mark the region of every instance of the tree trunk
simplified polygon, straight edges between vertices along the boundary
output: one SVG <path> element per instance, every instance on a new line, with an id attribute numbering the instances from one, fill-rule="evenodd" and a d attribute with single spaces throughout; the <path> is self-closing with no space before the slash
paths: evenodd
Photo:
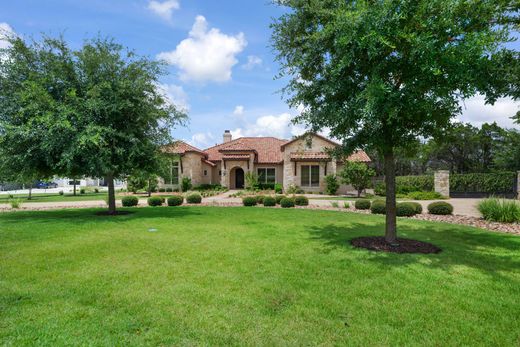
<path id="1" fill-rule="evenodd" d="M 358 189 L 357 192 L 357 196 L 358 198 L 361 197 L 362 189 Z"/>
<path id="2" fill-rule="evenodd" d="M 76 178 L 73 178 L 73 195 L 76 196 Z"/>
<path id="3" fill-rule="evenodd" d="M 108 187 L 108 211 L 110 215 L 112 215 L 116 214 L 116 206 L 115 193 L 114 182 L 114 178 L 112 174 L 107 174 L 106 179 Z"/>
<path id="4" fill-rule="evenodd" d="M 29 188 L 28 200 L 31 200 L 32 198 L 32 183 L 31 185 L 30 183 Z"/>
<path id="5" fill-rule="evenodd" d="M 147 194 L 148 192 L 148 197 L 151 197 L 151 181 L 152 180 L 148 179 L 148 190 Z"/>
<path id="6" fill-rule="evenodd" d="M 397 239 L 396 220 L 396 194 L 395 171 L 395 163 L 393 149 L 391 149 L 384 154 L 385 172 L 386 196 L 386 219 L 385 238 L 388 243 L 393 244 L 397 244 L 396 239 Z"/>

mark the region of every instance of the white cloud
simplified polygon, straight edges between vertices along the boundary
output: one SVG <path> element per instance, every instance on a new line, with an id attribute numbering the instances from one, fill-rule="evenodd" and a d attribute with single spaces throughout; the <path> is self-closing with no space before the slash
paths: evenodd
<path id="1" fill-rule="evenodd" d="M 202 149 L 207 148 L 215 144 L 215 139 L 214 135 L 210 132 L 202 133 L 203 132 L 199 133 L 195 133 L 192 137 L 191 140 L 187 140 L 187 142 L 193 146 L 197 147 Z"/>
<path id="2" fill-rule="evenodd" d="M 9 42 L 5 39 L 6 37 L 11 35 L 15 35 L 15 33 L 11 26 L 5 22 L 1 22 L 0 25 L 0 49 L 4 49 L 9 47 Z"/>
<path id="3" fill-rule="evenodd" d="M 243 115 L 244 111 L 244 106 L 240 105 L 236 106 L 233 112 L 233 113 L 235 116 L 239 116 Z"/>
<path id="4" fill-rule="evenodd" d="M 272 136 L 280 138 L 289 138 L 303 134 L 305 132 L 305 128 L 300 125 L 295 125 L 291 123 L 293 116 L 288 113 L 284 113 L 277 115 L 269 115 L 260 117 L 253 123 L 245 125 L 243 128 L 237 128 L 231 131 L 233 138 L 236 138 L 245 136 L 249 137 L 268 136 Z"/>
<path id="5" fill-rule="evenodd" d="M 520 102 L 507 98 L 500 99 L 493 105 L 485 105 L 485 97 L 481 95 L 478 95 L 465 101 L 462 105 L 462 115 L 457 118 L 463 122 L 468 122 L 476 126 L 479 126 L 484 123 L 488 123 L 497 122 L 498 125 L 509 128 L 519 126 L 514 124 L 511 118 L 514 115 L 520 110 Z"/>
<path id="6" fill-rule="evenodd" d="M 242 68 L 246 70 L 251 70 L 257 66 L 263 65 L 262 64 L 262 60 L 260 57 L 252 55 L 249 55 L 247 58 L 247 63 L 242 65 Z"/>
<path id="7" fill-rule="evenodd" d="M 160 93 L 170 102 L 179 108 L 184 111 L 188 111 L 190 108 L 188 101 L 188 96 L 182 87 L 177 85 L 171 84 L 158 84 L 157 87 Z"/>
<path id="8" fill-rule="evenodd" d="M 190 32 L 189 37 L 180 42 L 174 51 L 158 53 L 158 58 L 164 60 L 168 63 L 177 67 L 180 71 L 180 78 L 185 81 L 191 80 L 192 81 L 204 82 L 208 81 L 221 82 L 230 81 L 232 73 L 232 68 L 238 61 L 235 56 L 246 47 L 247 43 L 243 33 L 232 36 L 221 33 L 219 29 L 214 28 L 208 29 L 208 24 L 205 17 L 198 15 Z"/>
<path id="9" fill-rule="evenodd" d="M 171 20 L 173 11 L 180 9 L 180 4 L 178 0 L 168 0 L 162 2 L 153 0 L 149 2 L 147 8 L 154 13 L 162 18 L 166 20 Z"/>

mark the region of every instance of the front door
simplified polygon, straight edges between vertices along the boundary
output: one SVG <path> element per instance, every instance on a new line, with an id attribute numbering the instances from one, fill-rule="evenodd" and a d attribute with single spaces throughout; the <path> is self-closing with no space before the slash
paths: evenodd
<path id="1" fill-rule="evenodd" d="M 244 187 L 244 173 L 243 169 L 239 168 L 236 168 L 235 173 L 235 188 L 238 189 L 243 189 Z"/>

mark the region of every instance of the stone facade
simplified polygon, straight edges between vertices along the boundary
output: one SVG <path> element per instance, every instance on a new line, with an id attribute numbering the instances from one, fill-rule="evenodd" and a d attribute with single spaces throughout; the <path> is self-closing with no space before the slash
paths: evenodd
<path id="1" fill-rule="evenodd" d="M 518 171 L 517 174 L 517 197 L 520 201 L 520 171 Z"/>
<path id="2" fill-rule="evenodd" d="M 435 192 L 439 193 L 444 196 L 449 197 L 450 195 L 449 170 L 440 170 L 435 172 L 434 177 L 434 188 Z"/>

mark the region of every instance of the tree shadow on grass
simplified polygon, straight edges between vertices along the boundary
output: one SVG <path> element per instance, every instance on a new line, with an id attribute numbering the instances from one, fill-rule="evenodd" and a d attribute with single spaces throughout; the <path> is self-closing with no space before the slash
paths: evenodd
<path id="1" fill-rule="evenodd" d="M 152 218 L 169 218 L 176 219 L 196 215 L 201 215 L 202 213 L 189 207 L 164 207 L 122 208 L 118 208 L 118 211 L 127 211 L 131 213 L 112 216 L 108 215 L 98 215 L 100 213 L 108 210 L 100 208 L 78 209 L 71 209 L 40 211 L 19 211 L 11 213 L 0 213 L 0 225 L 17 224 L 24 222 L 43 224 L 48 224 L 58 222 L 71 222 L 75 224 L 96 223 L 94 222 L 107 223 L 119 223 L 134 220 L 140 220 Z"/>
<path id="2" fill-rule="evenodd" d="M 353 247 L 350 242 L 354 238 L 362 236 L 384 236 L 384 222 L 376 225 L 357 223 L 350 223 L 342 225 L 332 224 L 321 226 L 312 226 L 308 229 L 313 239 L 322 242 L 331 249 L 343 249 L 350 252 L 363 252 L 369 256 L 359 260 L 377 263 L 383 267 L 407 266 L 420 263 L 427 267 L 440 268 L 448 272 L 457 266 L 467 266 L 500 278 L 505 277 L 499 272 L 511 272 L 520 268 L 520 237 L 506 234 L 489 232 L 475 228 L 433 223 L 413 223 L 406 222 L 398 224 L 398 236 L 431 243 L 441 248 L 442 252 L 435 254 L 401 254 L 372 251 Z"/>

